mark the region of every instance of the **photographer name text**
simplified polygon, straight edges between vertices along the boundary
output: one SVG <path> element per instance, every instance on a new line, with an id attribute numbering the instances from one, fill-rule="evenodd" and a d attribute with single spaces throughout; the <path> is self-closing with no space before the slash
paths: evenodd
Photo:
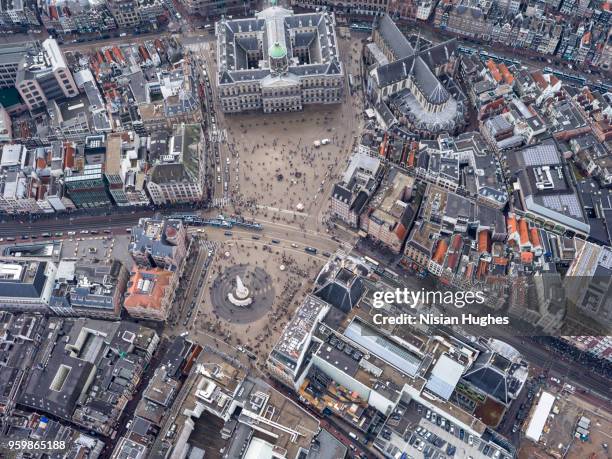
<path id="1" fill-rule="evenodd" d="M 506 316 L 494 316 L 489 314 L 482 316 L 465 313 L 455 316 L 440 314 L 418 313 L 420 314 L 403 314 L 391 316 L 379 313 L 373 315 L 373 322 L 377 325 L 415 325 L 419 324 L 424 325 L 474 325 L 484 327 L 494 325 L 509 325 L 509 318 Z"/>

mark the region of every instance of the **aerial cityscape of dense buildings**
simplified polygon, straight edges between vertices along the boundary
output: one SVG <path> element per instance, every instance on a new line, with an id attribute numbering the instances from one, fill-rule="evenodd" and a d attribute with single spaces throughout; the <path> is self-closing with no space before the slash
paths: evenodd
<path id="1" fill-rule="evenodd" d="M 0 457 L 77 459 L 347 459 L 524 459 L 543 458 L 596 459 L 610 457 L 612 352 L 612 3 L 608 0 L 459 0 L 309 1 L 111 0 L 99 2 L 0 0 Z"/>

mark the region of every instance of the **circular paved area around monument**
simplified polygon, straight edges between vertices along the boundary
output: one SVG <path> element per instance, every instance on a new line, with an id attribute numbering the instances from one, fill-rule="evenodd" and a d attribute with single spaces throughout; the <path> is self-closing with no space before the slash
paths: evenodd
<path id="1" fill-rule="evenodd" d="M 219 317 L 229 322 L 239 324 L 245 324 L 253 322 L 265 315 L 272 307 L 275 295 L 271 277 L 266 271 L 259 267 L 254 267 L 244 264 L 240 264 L 229 267 L 219 274 L 213 282 L 211 294 L 211 298 L 213 309 Z M 228 293 L 235 291 L 237 274 L 249 290 L 250 295 L 253 299 L 252 304 L 246 307 L 233 306 L 228 299 Z"/>

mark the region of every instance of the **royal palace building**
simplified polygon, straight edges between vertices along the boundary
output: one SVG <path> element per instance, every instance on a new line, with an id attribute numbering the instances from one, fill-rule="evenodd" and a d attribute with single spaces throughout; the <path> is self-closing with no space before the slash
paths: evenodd
<path id="1" fill-rule="evenodd" d="M 218 71 L 218 92 L 223 112 L 228 113 L 261 110 L 266 113 L 293 111 L 298 111 L 308 104 L 329 104 L 340 103 L 343 97 L 345 76 L 338 49 L 334 16 L 327 13 L 295 14 L 290 10 L 276 6 L 272 6 L 258 13 L 255 18 L 230 20 L 222 20 L 216 24 Z"/>

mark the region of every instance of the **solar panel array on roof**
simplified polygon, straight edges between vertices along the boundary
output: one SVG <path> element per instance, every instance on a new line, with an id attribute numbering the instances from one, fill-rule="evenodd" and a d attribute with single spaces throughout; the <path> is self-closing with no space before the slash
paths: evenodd
<path id="1" fill-rule="evenodd" d="M 579 202 L 576 195 L 546 195 L 542 196 L 543 202 L 546 207 L 557 210 L 561 212 L 568 213 L 573 216 L 582 219 L 582 207 Z"/>
<path id="2" fill-rule="evenodd" d="M 546 144 L 541 144 L 535 147 L 527 149 L 523 151 L 523 157 L 525 165 L 530 166 L 537 166 L 559 164 L 560 162 L 559 155 L 555 145 L 551 142 Z"/>

